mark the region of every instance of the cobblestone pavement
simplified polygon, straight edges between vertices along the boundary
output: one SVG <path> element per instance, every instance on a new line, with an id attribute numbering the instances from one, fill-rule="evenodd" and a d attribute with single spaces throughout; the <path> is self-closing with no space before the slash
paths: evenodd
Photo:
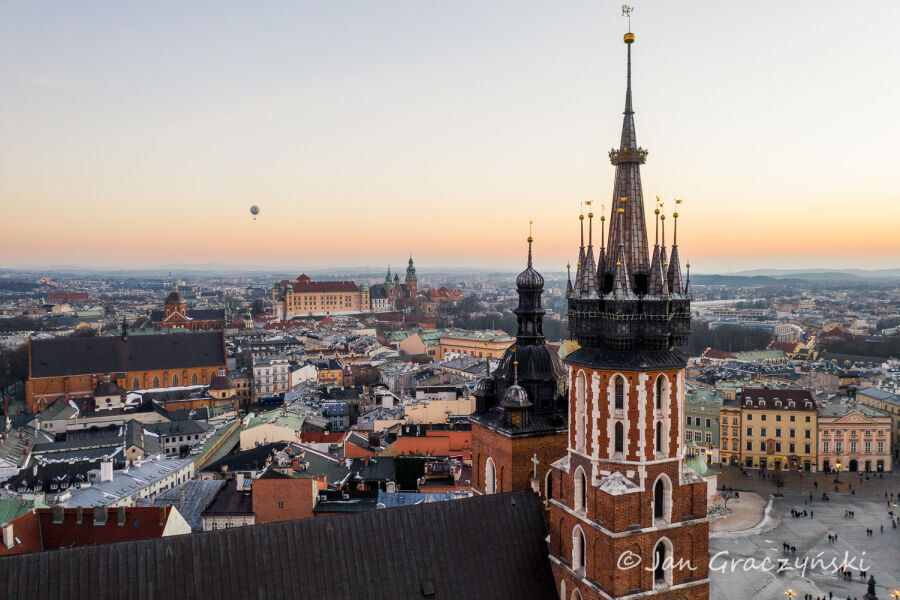
<path id="1" fill-rule="evenodd" d="M 771 481 L 745 477 L 736 470 L 727 469 L 720 473 L 719 482 L 735 489 L 755 491 L 764 497 L 774 494 L 773 505 L 766 523 L 747 532 L 723 532 L 710 539 L 711 571 L 711 597 L 716 600 L 752 598 L 762 600 L 784 599 L 787 588 L 793 589 L 801 600 L 805 594 L 827 598 L 832 591 L 835 599 L 856 598 L 861 600 L 866 592 L 866 584 L 858 575 L 862 567 L 877 580 L 876 594 L 882 600 L 890 600 L 890 594 L 900 588 L 900 520 L 896 529 L 891 526 L 890 510 L 900 517 L 900 509 L 887 502 L 883 494 L 894 492 L 893 503 L 898 503 L 900 476 L 888 473 L 882 478 L 860 479 L 858 475 L 840 474 L 839 492 L 834 491 L 833 475 L 805 474 L 802 480 L 797 473 L 789 474 L 784 486 L 778 489 Z M 854 578 L 849 583 L 833 571 L 832 564 L 839 566 L 844 562 L 852 567 Z M 791 517 L 791 509 L 813 511 L 814 517 Z M 784 553 L 781 546 L 785 543 L 796 547 L 796 553 Z M 788 563 L 779 574 L 779 559 L 786 559 Z M 828 534 L 838 534 L 837 543 L 828 542 Z M 844 517 L 847 510 L 855 511 L 855 518 Z M 829 495 L 830 501 L 820 500 L 823 490 Z M 867 527 L 874 531 L 870 538 L 866 533 Z M 809 491 L 814 492 L 814 500 L 809 499 Z M 850 483 L 856 494 L 850 494 Z M 760 565 L 766 557 L 769 563 Z"/>

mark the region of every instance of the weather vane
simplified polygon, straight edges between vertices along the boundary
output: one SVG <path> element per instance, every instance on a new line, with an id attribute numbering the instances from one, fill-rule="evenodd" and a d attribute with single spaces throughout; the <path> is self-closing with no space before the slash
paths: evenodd
<path id="1" fill-rule="evenodd" d="M 623 4 L 621 10 L 621 15 L 628 18 L 628 22 L 629 34 L 630 32 L 630 17 L 635 7 Z"/>

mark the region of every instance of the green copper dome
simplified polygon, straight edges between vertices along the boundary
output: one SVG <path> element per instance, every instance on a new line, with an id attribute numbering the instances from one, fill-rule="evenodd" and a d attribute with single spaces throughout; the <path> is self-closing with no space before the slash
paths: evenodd
<path id="1" fill-rule="evenodd" d="M 708 467 L 706 463 L 696 452 L 696 443 L 692 440 L 687 444 L 688 450 L 688 455 L 685 461 L 685 465 L 695 471 L 699 475 L 703 476 L 707 473 Z"/>
<path id="2" fill-rule="evenodd" d="M 384 285 L 387 287 L 393 287 L 395 284 L 393 279 L 391 275 L 390 267 L 389 266 L 385 280 Z"/>

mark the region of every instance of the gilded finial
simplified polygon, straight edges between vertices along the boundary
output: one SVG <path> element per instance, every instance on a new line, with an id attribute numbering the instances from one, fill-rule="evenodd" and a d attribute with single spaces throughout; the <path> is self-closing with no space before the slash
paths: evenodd
<path id="1" fill-rule="evenodd" d="M 570 262 L 567 262 L 567 269 L 570 269 L 571 265 Z"/>
<path id="2" fill-rule="evenodd" d="M 582 220 L 584 219 L 584 215 L 582 214 L 583 215 L 579 215 L 579 219 Z"/>
<path id="3" fill-rule="evenodd" d="M 620 200 L 621 203 L 625 203 L 627 201 L 627 197 L 621 197 Z"/>
<path id="4" fill-rule="evenodd" d="M 623 208 L 619 208 L 617 211 L 618 214 L 624 214 L 624 212 L 625 212 Z"/>
<path id="5" fill-rule="evenodd" d="M 665 216 L 663 213 L 661 216 L 660 214 L 660 219 L 664 221 L 665 220 Z"/>
<path id="6" fill-rule="evenodd" d="M 635 37 L 630 28 L 630 17 L 635 7 L 623 4 L 621 8 L 621 12 L 622 16 L 628 18 L 628 32 L 624 36 L 624 42 L 629 45 L 635 41 Z"/>
<path id="7" fill-rule="evenodd" d="M 621 266 L 621 261 L 618 261 L 618 259 L 616 264 L 618 268 L 619 267 Z"/>
<path id="8" fill-rule="evenodd" d="M 533 242 L 532 231 L 533 224 L 533 220 L 529 220 L 529 235 L 527 239 L 527 241 L 529 244 Z"/>

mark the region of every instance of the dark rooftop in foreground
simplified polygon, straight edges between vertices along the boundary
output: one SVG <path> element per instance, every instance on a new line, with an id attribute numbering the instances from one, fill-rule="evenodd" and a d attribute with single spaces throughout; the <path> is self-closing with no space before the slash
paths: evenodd
<path id="1" fill-rule="evenodd" d="M 532 491 L 524 491 L 443 502 L 436 502 L 348 515 L 297 520 L 157 539 L 94 546 L 0 558 L 0 596 L 24 600 L 50 598 L 66 599 L 122 600 L 214 597 L 220 600 L 252 598 L 265 599 L 303 599 L 420 598 L 477 600 L 482 598 L 555 599 L 557 595 L 544 540 L 546 535 L 541 500 Z M 107 569 L 91 569 L 85 565 L 108 565 Z"/>

